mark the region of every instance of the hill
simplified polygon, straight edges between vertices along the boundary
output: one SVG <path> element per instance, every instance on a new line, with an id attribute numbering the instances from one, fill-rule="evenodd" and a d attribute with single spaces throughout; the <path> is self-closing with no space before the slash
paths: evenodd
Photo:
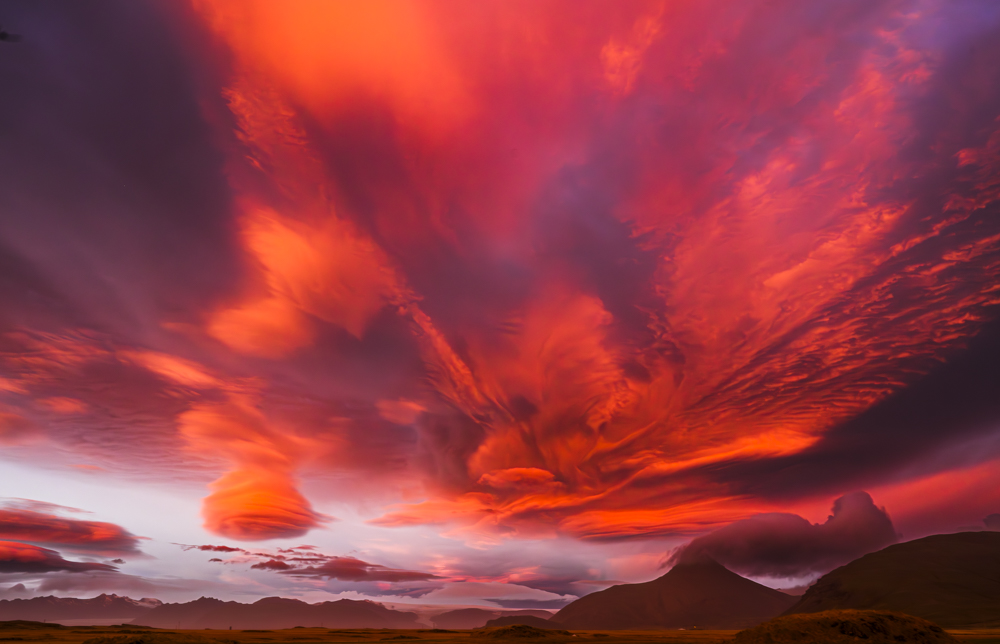
<path id="1" fill-rule="evenodd" d="M 487 625 L 489 621 L 499 618 L 504 619 L 516 617 L 533 617 L 538 620 L 546 620 L 552 615 L 546 611 L 525 609 L 527 610 L 504 611 L 475 608 L 465 608 L 444 612 L 433 617 L 432 622 L 436 628 L 449 629 L 471 629 L 480 628 Z M 516 623 L 523 623 L 535 625 L 534 622 L 507 622 L 499 625 L 506 625 Z"/>
<path id="2" fill-rule="evenodd" d="M 646 583 L 618 585 L 583 597 L 566 606 L 550 619 L 551 625 L 571 629 L 594 629 L 598 630 L 668 628 L 733 629 L 750 627 L 780 614 L 795 602 L 796 598 L 741 577 L 711 559 L 703 558 L 680 563 L 660 578 Z"/>
<path id="3" fill-rule="evenodd" d="M 46 596 L 23 599 L 0 600 L 0 621 L 15 620 L 24 620 L 53 622 L 68 621 L 120 619 L 125 622 L 136 618 L 161 605 L 160 600 L 147 598 L 137 600 L 112 594 L 103 594 L 93 598 L 85 599 Z"/>
<path id="4" fill-rule="evenodd" d="M 480 638 L 503 640 L 529 639 L 529 640 L 552 639 L 564 640 L 574 636 L 566 630 L 537 628 L 521 624 L 516 624 L 497 628 L 482 629 L 472 633 L 473 637 Z"/>
<path id="5" fill-rule="evenodd" d="M 545 629 L 552 627 L 552 622 L 548 619 L 532 615 L 507 615 L 486 621 L 485 628 L 491 628 L 518 625 L 522 625 Z"/>
<path id="6" fill-rule="evenodd" d="M 870 609 L 896 611 L 924 618 L 945 627 L 1000 626 L 1000 532 L 970 532 L 946 535 L 937 535 L 895 545 L 864 556 L 823 576 L 785 614 L 813 613 L 835 609 Z"/>
<path id="7" fill-rule="evenodd" d="M 138 634 L 125 634 L 96 637 L 84 640 L 82 644 L 235 644 L 232 640 L 224 641 L 196 634 L 186 633 L 167 633 L 149 632 Z"/>
<path id="8" fill-rule="evenodd" d="M 164 628 L 191 629 L 281 629 L 299 626 L 347 629 L 358 628 L 417 628 L 417 617 L 415 613 L 391 610 L 376 602 L 345 600 L 309 604 L 298 600 L 275 597 L 265 598 L 251 604 L 202 597 L 195 601 L 179 604 L 164 604 L 153 609 L 133 621 L 132 624 Z"/>
<path id="9" fill-rule="evenodd" d="M 923 619 L 904 614 L 884 611 L 833 610 L 818 613 L 783 616 L 736 634 L 735 644 L 856 644 L 859 640 L 869 644 L 898 644 L 902 642 L 913 644 L 958 644 L 958 640 L 947 633 L 939 626 Z"/>

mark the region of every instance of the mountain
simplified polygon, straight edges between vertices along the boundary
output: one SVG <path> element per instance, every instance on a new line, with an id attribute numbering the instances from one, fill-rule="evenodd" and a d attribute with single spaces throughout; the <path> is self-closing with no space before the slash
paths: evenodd
<path id="1" fill-rule="evenodd" d="M 134 620 L 131 624 L 167 628 L 192 629 L 275 629 L 292 628 L 296 626 L 338 628 L 418 628 L 416 613 L 391 610 L 376 602 L 365 600 L 361 601 L 343 600 L 310 604 L 298 600 L 276 597 L 265 598 L 251 604 L 202 597 L 195 601 L 179 604 L 164 604 L 153 609 Z"/>
<path id="2" fill-rule="evenodd" d="M 128 621 L 140 616 L 161 605 L 160 600 L 147 598 L 137 600 L 112 594 L 104 594 L 89 599 L 67 598 L 51 596 L 46 596 L 23 599 L 0 600 L 0 621 L 15 620 L 22 620 L 56 622 L 71 620 L 75 622 L 88 619 L 102 620 L 117 619 Z"/>
<path id="3" fill-rule="evenodd" d="M 479 628 L 488 625 L 488 621 L 498 618 L 505 619 L 509 617 L 530 617 L 547 620 L 552 614 L 541 610 L 525 610 L 507 611 L 491 610 L 476 608 L 467 608 L 444 612 L 433 617 L 432 622 L 436 628 L 449 629 L 470 629 Z M 512 623 L 523 623 L 521 622 L 508 622 Z"/>
<path id="4" fill-rule="evenodd" d="M 570 629 L 595 629 L 599 630 L 665 628 L 736 629 L 756 625 L 780 614 L 796 602 L 796 598 L 764 586 L 735 574 L 713 560 L 704 557 L 696 560 L 680 563 L 660 578 L 646 583 L 620 585 L 587 595 L 566 606 L 551 618 L 552 625 Z"/>
<path id="5" fill-rule="evenodd" d="M 1000 532 L 967 532 L 958 534 L 937 535 L 894 545 L 864 556 L 821 577 L 786 614 L 812 613 L 834 609 L 875 609 L 901 612 L 917 616 L 946 627 L 971 626 L 1000 626 Z"/>

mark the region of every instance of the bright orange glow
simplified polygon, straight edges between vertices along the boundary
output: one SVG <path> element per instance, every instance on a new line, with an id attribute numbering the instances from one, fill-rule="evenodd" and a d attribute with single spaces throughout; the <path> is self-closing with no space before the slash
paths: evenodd
<path id="1" fill-rule="evenodd" d="M 426 4 L 415 0 L 364 2 L 305 0 L 288 4 L 266 0 L 196 0 L 196 4 L 215 31 L 231 46 L 243 65 L 267 75 L 320 114 L 344 109 L 352 99 L 386 100 L 410 118 L 429 117 L 441 125 L 461 114 L 464 100 L 460 79 L 437 38 Z"/>
<path id="2" fill-rule="evenodd" d="M 547 260 L 512 242 L 518 236 L 542 235 L 523 208 L 526 197 L 584 154 L 585 128 L 602 128 L 579 107 L 588 95 L 609 111 L 636 93 L 708 92 L 714 117 L 740 122 L 797 105 L 826 79 L 814 69 L 822 57 L 803 43 L 782 69 L 763 69 L 751 96 L 733 97 L 704 85 L 737 36 L 718 32 L 692 48 L 691 33 L 702 33 L 712 22 L 696 2 L 616 10 L 604 29 L 596 15 L 581 12 L 578 38 L 544 8 L 534 7 L 530 36 L 517 13 L 497 3 L 478 16 L 445 3 L 283 3 L 198 0 L 195 5 L 235 57 L 233 86 L 224 92 L 238 126 L 233 168 L 250 158 L 250 169 L 231 172 L 241 203 L 242 244 L 254 263 L 245 298 L 210 314 L 207 332 L 238 352 L 274 358 L 294 356 L 316 346 L 323 323 L 339 327 L 360 341 L 382 310 L 393 310 L 408 322 L 437 397 L 402 406 L 380 400 L 379 416 L 405 426 L 443 402 L 480 428 L 483 436 L 461 454 L 449 481 L 430 475 L 427 500 L 394 510 L 377 522 L 383 525 L 450 522 L 531 532 L 540 520 L 581 537 L 687 532 L 746 516 L 763 504 L 703 481 L 700 493 L 667 485 L 671 478 L 723 463 L 791 456 L 816 445 L 827 430 L 882 400 L 978 329 L 985 308 L 1000 301 L 995 290 L 968 290 L 959 274 L 942 275 L 943 267 L 977 263 L 998 245 L 992 237 L 941 254 L 942 265 L 918 261 L 901 274 L 890 268 L 901 254 L 964 220 L 957 214 L 930 233 L 912 224 L 913 197 L 889 195 L 888 187 L 914 171 L 897 157 L 913 125 L 903 102 L 931 79 L 926 56 L 903 45 L 899 31 L 880 32 L 884 47 L 865 53 L 841 89 L 814 103 L 799 133 L 757 155 L 753 170 L 736 172 L 737 152 L 721 150 L 715 166 L 695 175 L 677 162 L 679 152 L 649 144 L 636 149 L 626 189 L 609 213 L 650 262 L 642 297 L 627 311 L 600 292 L 602 279 L 555 252 Z M 532 286 L 507 305 L 496 301 L 451 319 L 419 286 L 419 271 L 435 258 L 421 244 L 466 258 L 495 252 L 533 272 Z M 375 102 L 392 116 L 397 182 L 373 174 L 367 214 L 349 194 L 362 188 L 330 171 L 331 155 L 352 127 L 368 127 L 351 106 Z M 537 98 L 537 114 L 512 113 L 494 98 L 506 82 Z M 488 15 L 492 26 L 480 35 L 501 47 L 503 63 L 462 30 Z M 507 145 L 528 151 L 525 166 L 510 166 L 489 152 Z M 680 143 L 695 157 L 715 133 L 702 128 Z M 531 65 L 542 65 L 546 76 L 572 82 L 532 86 Z M 959 165 L 981 164 L 991 153 L 962 150 Z M 903 280 L 921 296 L 900 304 L 894 293 Z M 496 246 L 462 247 L 471 238 L 490 239 Z M 731 149 L 754 144 L 734 134 Z M 498 136 L 486 124 L 503 125 L 508 135 Z M 443 137 L 429 144 L 428 127 Z M 562 157 L 547 156 L 557 141 Z M 492 208 L 479 195 L 496 196 Z"/>

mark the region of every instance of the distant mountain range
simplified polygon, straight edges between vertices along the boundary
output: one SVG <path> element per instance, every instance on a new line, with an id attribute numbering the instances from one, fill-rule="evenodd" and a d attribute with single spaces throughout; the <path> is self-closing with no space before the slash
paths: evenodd
<path id="1" fill-rule="evenodd" d="M 680 563 L 660 578 L 645 583 L 620 585 L 587 595 L 567 605 L 551 618 L 552 626 L 567 629 L 591 629 L 600 630 L 670 628 L 737 629 L 750 627 L 777 616 L 796 602 L 796 598 L 739 576 L 713 560 L 703 557 L 693 561 Z"/>
<path id="2" fill-rule="evenodd" d="M 896 611 L 920 617 L 946 627 L 973 626 L 983 627 L 1000 626 L 1000 532 L 968 532 L 933 536 L 894 545 L 862 557 L 822 576 L 786 614 L 812 613 L 834 609 L 872 609 Z"/>
<path id="3" fill-rule="evenodd" d="M 389 609 L 377 602 L 365 600 L 357 601 L 344 599 L 336 601 L 309 604 L 300 600 L 275 597 L 265 598 L 251 604 L 202 597 L 192 602 L 165 604 L 156 607 L 134 620 L 132 624 L 164 628 L 195 629 L 279 629 L 296 627 L 359 628 L 417 628 L 417 614 Z"/>
<path id="4" fill-rule="evenodd" d="M 784 613 L 788 615 L 847 609 L 870 609 L 903 612 L 949 627 L 1000 627 L 1000 532 L 971 532 L 934 536 L 894 545 L 864 556 L 823 576 L 801 597 L 790 596 L 737 575 L 709 558 L 684 561 L 659 578 L 647 583 L 618 585 L 580 598 L 550 617 L 545 611 L 506 611 L 471 608 L 444 612 L 431 618 L 437 628 L 464 629 L 520 623 L 551 628 L 604 630 L 665 628 L 740 629 L 754 626 Z M 296 626 L 338 628 L 418 628 L 418 614 L 390 609 L 374 601 L 343 600 L 310 604 L 294 599 L 271 597 L 249 604 L 202 597 L 192 602 L 164 604 L 156 599 L 134 599 L 106 594 L 90 599 L 47 597 L 0 600 L 0 621 L 17 620 L 68 622 L 119 620 L 145 626 L 188 629 L 282 629 Z"/>
<path id="5" fill-rule="evenodd" d="M 51 596 L 36 597 L 25 599 L 0 600 L 0 621 L 17 620 L 44 621 L 54 622 L 87 619 L 103 620 L 118 619 L 127 622 L 146 613 L 162 604 L 161 600 L 146 598 L 137 600 L 112 594 L 104 594 L 90 599 L 66 598 Z"/>

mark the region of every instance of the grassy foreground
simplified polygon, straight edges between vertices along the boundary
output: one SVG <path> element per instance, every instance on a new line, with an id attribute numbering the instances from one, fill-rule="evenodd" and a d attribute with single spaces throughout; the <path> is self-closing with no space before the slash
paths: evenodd
<path id="1" fill-rule="evenodd" d="M 406 641 L 448 644 L 460 642 L 483 643 L 502 641 L 536 642 L 542 640 L 556 644 L 563 642 L 598 642 L 612 644 L 636 643 L 713 644 L 732 641 L 737 631 L 666 630 L 648 631 L 574 631 L 569 635 L 552 635 L 540 638 L 524 637 L 490 637 L 492 629 L 462 630 L 420 629 L 350 629 L 298 628 L 268 631 L 260 630 L 200 630 L 158 629 L 130 626 L 63 626 L 33 622 L 0 622 L 0 644 L 40 642 L 47 644 L 80 644 L 92 640 L 89 644 L 317 644 L 376 642 L 389 641 L 402 643 Z M 1000 629 L 978 629 L 974 630 L 948 630 L 956 638 L 975 644 L 1000 644 Z"/>

